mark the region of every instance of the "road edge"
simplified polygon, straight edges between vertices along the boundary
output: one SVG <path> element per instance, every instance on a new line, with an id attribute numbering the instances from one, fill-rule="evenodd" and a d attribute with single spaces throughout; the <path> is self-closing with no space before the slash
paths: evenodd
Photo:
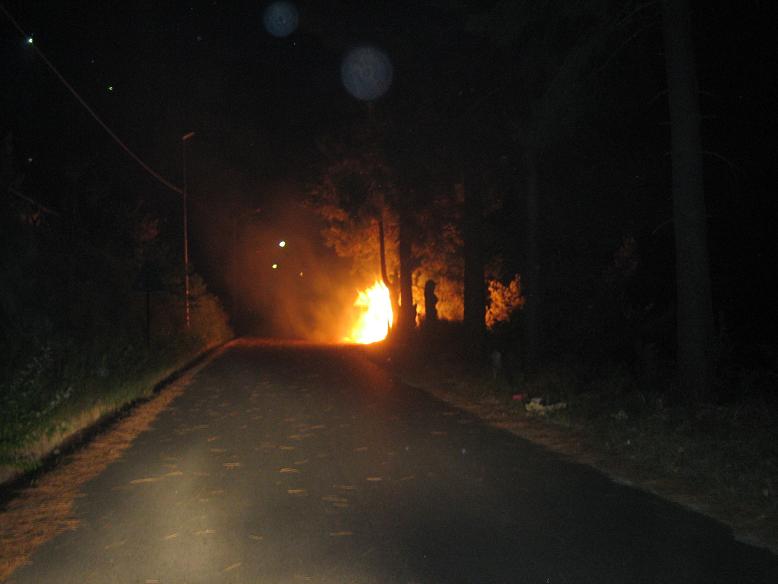
<path id="1" fill-rule="evenodd" d="M 127 415 L 140 404 L 152 399 L 161 391 L 213 354 L 236 340 L 232 339 L 207 348 L 181 364 L 171 366 L 152 386 L 148 396 L 140 397 L 116 407 L 106 408 L 96 408 L 91 411 L 86 411 L 72 419 L 72 426 L 66 432 L 53 437 L 43 437 L 30 447 L 32 462 L 36 465 L 34 469 L 27 470 L 7 465 L 0 465 L 0 511 L 8 500 L 13 497 L 13 492 L 54 468 L 64 458 L 87 444 L 98 435 Z"/>
<path id="2" fill-rule="evenodd" d="M 426 393 L 456 408 L 475 416 L 492 427 L 504 430 L 567 458 L 573 462 L 586 465 L 602 473 L 614 482 L 644 491 L 714 520 L 730 529 L 735 540 L 778 556 L 778 541 L 738 521 L 723 510 L 699 500 L 694 493 L 684 488 L 681 482 L 642 474 L 638 470 L 621 466 L 608 455 L 587 444 L 586 437 L 570 428 L 557 426 L 549 422 L 526 417 L 518 418 L 509 414 L 498 400 L 475 400 L 446 390 L 433 384 L 407 378 L 403 373 L 384 363 L 379 363 L 387 372 L 396 376 L 403 384 Z"/>
<path id="3" fill-rule="evenodd" d="M 0 508 L 0 582 L 5 582 L 15 570 L 26 563 L 38 547 L 60 534 L 78 528 L 79 522 L 73 513 L 74 506 L 83 485 L 102 473 L 110 464 L 119 459 L 139 435 L 147 430 L 161 412 L 165 411 L 172 402 L 183 393 L 196 375 L 227 351 L 235 340 L 232 340 L 210 349 L 176 372 L 172 380 L 169 374 L 166 383 L 155 386 L 155 393 L 147 399 L 136 400 L 131 407 L 123 409 L 124 415 L 114 415 L 111 424 L 105 425 L 87 441 L 74 448 L 68 457 L 15 492 Z"/>

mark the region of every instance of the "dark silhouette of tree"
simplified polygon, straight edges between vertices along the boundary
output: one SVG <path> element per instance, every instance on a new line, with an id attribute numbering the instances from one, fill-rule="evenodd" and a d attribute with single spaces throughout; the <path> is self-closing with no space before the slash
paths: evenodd
<path id="1" fill-rule="evenodd" d="M 709 392 L 712 374 L 712 354 L 713 316 L 707 240 L 707 231 L 703 179 L 703 154 L 700 131 L 701 114 L 691 35 L 689 0 L 663 0 L 663 26 L 668 95 L 670 111 L 672 152 L 673 212 L 676 256 L 677 324 L 677 363 L 681 387 L 691 399 L 700 399 Z"/>
<path id="2" fill-rule="evenodd" d="M 398 241 L 400 304 L 397 320 L 397 331 L 400 338 L 404 338 L 415 327 L 416 307 L 413 301 L 412 282 L 413 272 L 416 265 L 412 252 L 415 228 L 411 210 L 403 206 L 399 211 L 399 224 Z"/>
<path id="3" fill-rule="evenodd" d="M 619 4 L 603 0 L 592 0 L 560 6 L 533 2 L 499 2 L 488 12 L 470 18 L 469 28 L 484 35 L 516 59 L 503 90 L 514 94 L 513 107 L 506 108 L 507 119 L 516 134 L 523 161 L 524 200 L 522 281 L 526 302 L 524 310 L 525 356 L 531 364 L 536 360 L 541 343 L 543 304 L 543 254 L 540 225 L 544 214 L 543 159 L 596 109 L 584 90 L 589 82 L 628 44 L 656 22 L 650 3 L 627 2 Z M 676 252 L 677 326 L 677 358 L 680 383 L 690 396 L 704 396 L 711 383 L 713 317 L 707 246 L 699 101 L 690 30 L 689 1 L 664 0 L 663 6 L 663 31 L 672 135 L 673 208 Z M 650 22 L 645 26 L 646 14 Z"/>
<path id="4" fill-rule="evenodd" d="M 328 162 L 322 170 L 320 178 L 310 189 L 310 201 L 312 206 L 325 221 L 327 225 L 323 234 L 325 241 L 339 256 L 353 258 L 355 270 L 365 276 L 378 271 L 384 283 L 391 293 L 395 316 L 397 318 L 399 284 L 388 275 L 400 269 L 398 243 L 399 233 L 396 203 L 394 174 L 374 141 L 369 143 L 364 136 L 357 135 L 353 146 L 341 142 L 322 147 Z"/>
<path id="5" fill-rule="evenodd" d="M 464 206 L 463 231 L 464 251 L 464 325 L 468 340 L 474 353 L 478 354 L 482 353 L 485 330 L 485 312 L 486 302 L 485 295 L 484 262 L 482 235 L 484 221 L 481 194 L 478 186 L 464 182 L 456 185 L 463 190 Z"/>
<path id="6" fill-rule="evenodd" d="M 450 187 L 451 181 L 448 167 L 441 169 L 440 127 L 445 127 L 446 120 L 439 113 L 428 118 L 421 114 L 411 116 L 411 122 L 400 123 L 387 112 L 372 109 L 368 124 L 356 128 L 331 142 L 321 141 L 321 150 L 327 160 L 318 181 L 310 189 L 312 205 L 326 221 L 325 241 L 339 256 L 352 258 L 357 271 L 370 276 L 379 266 L 382 278 L 391 291 L 396 324 L 393 335 L 401 339 L 416 326 L 417 307 L 414 298 L 415 277 L 422 274 L 416 272 L 424 265 L 424 276 L 443 280 L 445 291 L 452 291 L 452 280 L 462 280 L 457 260 L 449 263 L 451 255 L 461 252 L 460 227 L 452 224 L 461 221 L 460 205 Z M 433 105 L 427 103 L 420 109 L 426 114 Z M 483 307 L 479 318 L 483 322 Z"/>
<path id="7" fill-rule="evenodd" d="M 608 41 L 619 18 L 609 17 L 608 0 L 568 3 L 561 6 L 534 2 L 498 2 L 489 12 L 469 17 L 468 29 L 485 35 L 498 47 L 502 47 L 503 57 L 512 64 L 505 71 L 501 92 L 511 95 L 505 108 L 506 123 L 513 133 L 521 154 L 521 170 L 523 221 L 519 230 L 522 234 L 522 282 L 526 303 L 524 309 L 524 355 L 528 364 L 534 365 L 538 358 L 541 344 L 543 283 L 542 272 L 541 224 L 543 197 L 542 159 L 551 148 L 566 139 L 572 130 L 594 107 L 585 91 L 586 85 L 595 71 L 596 58 Z"/>

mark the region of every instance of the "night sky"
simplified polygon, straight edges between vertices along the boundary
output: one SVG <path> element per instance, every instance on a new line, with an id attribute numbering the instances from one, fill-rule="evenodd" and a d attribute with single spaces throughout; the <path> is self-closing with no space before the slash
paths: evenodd
<path id="1" fill-rule="evenodd" d="M 511 193 L 521 181 L 520 153 L 510 121 L 534 86 L 513 71 L 523 47 L 505 46 L 475 25 L 496 6 L 494 2 L 298 2 L 299 27 L 286 37 L 274 37 L 263 28 L 263 2 L 58 2 L 28 0 L 4 4 L 39 47 L 113 131 L 146 162 L 176 185 L 181 183 L 181 135 L 194 130 L 196 136 L 189 146 L 195 262 L 217 292 L 223 287 L 219 251 L 198 241 L 198 232 L 211 234 L 226 204 L 250 211 L 268 204 L 268 197 L 285 183 L 292 199 L 299 198 L 323 162 L 321 141 L 342 139 L 373 115 L 392 129 L 386 147 L 418 157 L 426 170 L 412 180 L 434 184 L 454 181 L 457 161 L 479 169 L 490 182 Z M 647 295 L 659 298 L 672 294 L 672 232 L 665 226 L 671 214 L 669 182 L 669 131 L 658 11 L 649 7 L 638 16 L 628 33 L 608 44 L 612 54 L 586 83 L 591 101 L 570 117 L 567 137 L 549 144 L 544 160 L 545 179 L 555 194 L 545 202 L 549 257 L 572 258 L 570 250 L 591 260 L 582 270 L 605 264 L 624 236 L 633 235 L 644 243 Z M 715 302 L 740 335 L 766 342 L 776 340 L 769 320 L 778 315 L 769 282 L 775 269 L 775 106 L 773 25 L 768 2 L 695 2 L 694 35 L 702 97 L 706 179 Z M 2 16 L 2 133 L 13 132 L 17 163 L 24 166 L 26 193 L 56 208 L 56 188 L 69 174 L 91 166 L 113 186 L 113 197 L 137 191 L 169 212 L 179 204 L 179 197 L 147 175 L 115 145 Z M 393 65 L 392 87 L 370 107 L 347 93 L 340 76 L 342 60 L 351 48 L 369 45 L 383 50 Z M 507 203 L 501 217 L 486 222 L 492 230 L 507 234 L 517 211 Z M 567 22 L 569 36 L 586 23 Z M 570 3 L 546 2 L 552 10 Z M 576 227 L 583 216 L 587 229 Z"/>

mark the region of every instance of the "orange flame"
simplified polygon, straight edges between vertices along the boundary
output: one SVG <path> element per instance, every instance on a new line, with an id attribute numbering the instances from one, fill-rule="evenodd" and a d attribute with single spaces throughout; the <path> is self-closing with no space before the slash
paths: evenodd
<path id="1" fill-rule="evenodd" d="M 353 305 L 360 309 L 360 314 L 350 333 L 343 341 L 363 344 L 369 344 L 385 339 L 392 324 L 393 316 L 391 300 L 389 290 L 382 282 L 377 280 L 374 285 L 364 290 L 360 291 Z"/>

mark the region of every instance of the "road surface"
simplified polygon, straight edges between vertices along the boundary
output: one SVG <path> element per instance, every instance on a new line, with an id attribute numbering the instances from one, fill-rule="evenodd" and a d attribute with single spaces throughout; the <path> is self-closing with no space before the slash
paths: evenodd
<path id="1" fill-rule="evenodd" d="M 438 584 L 463 583 L 778 583 L 778 563 L 772 554 L 734 541 L 730 532 L 715 522 L 643 492 L 615 483 L 588 467 L 576 465 L 397 382 L 362 356 L 357 348 L 245 341 L 229 350 L 195 376 L 189 386 L 122 455 L 83 487 L 74 509 L 80 526 L 45 543 L 7 580 L 16 584 L 67 583 L 345 583 Z"/>

